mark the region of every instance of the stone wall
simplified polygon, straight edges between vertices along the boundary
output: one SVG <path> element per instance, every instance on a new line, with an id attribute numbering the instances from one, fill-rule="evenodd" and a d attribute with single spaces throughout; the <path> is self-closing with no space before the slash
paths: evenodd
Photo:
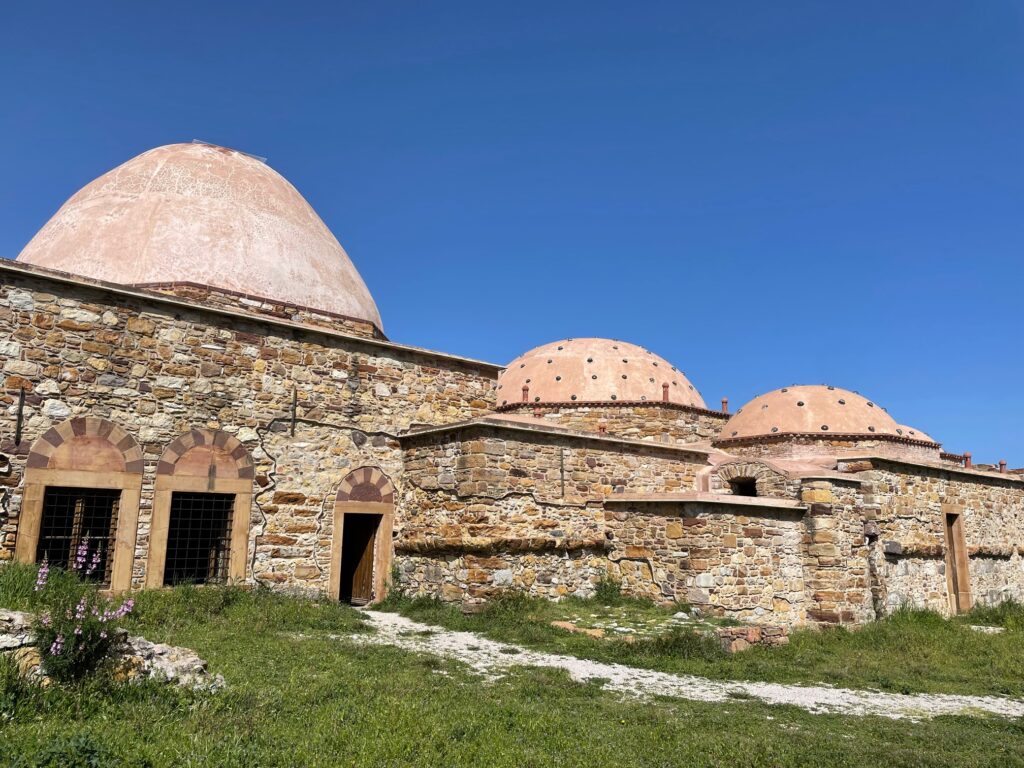
<path id="1" fill-rule="evenodd" d="M 715 444 L 722 449 L 738 456 L 788 458 L 804 458 L 817 456 L 866 455 L 879 455 L 912 461 L 940 461 L 940 446 L 899 439 L 894 440 L 882 439 L 877 440 L 822 438 L 814 436 L 783 436 L 747 441 L 732 441 L 727 438 Z"/>
<path id="2" fill-rule="evenodd" d="M 708 442 L 718 437 L 729 415 L 671 404 L 654 403 L 641 403 L 618 404 L 610 403 L 572 405 L 560 404 L 523 404 L 504 407 L 503 412 L 519 413 L 527 417 L 535 417 L 537 423 L 589 432 L 600 432 L 632 439 L 680 443 Z"/>
<path id="3" fill-rule="evenodd" d="M 1021 601 L 1024 596 L 1024 548 L 1019 547 L 1007 555 L 991 555 L 977 554 L 969 559 L 969 565 L 972 597 L 975 604 L 984 605 L 995 605 L 1010 599 Z"/>
<path id="4" fill-rule="evenodd" d="M 871 564 L 868 542 L 865 534 L 864 495 L 859 482 L 852 480 L 808 480 L 802 484 L 801 499 L 809 508 L 805 519 L 804 556 L 804 570 L 807 594 L 807 619 L 809 623 L 822 625 L 863 623 L 874 619 Z"/>
<path id="5" fill-rule="evenodd" d="M 257 575 L 278 582 L 285 573 L 303 583 L 319 584 L 325 576 L 316 570 L 327 529 L 302 530 L 333 492 L 332 484 L 345 468 L 371 460 L 397 473 L 400 464 L 395 435 L 411 426 L 465 420 L 493 409 L 496 366 L 254 318 L 239 317 L 83 284 L 8 271 L 0 288 L 0 355 L 3 377 L 0 419 L 0 451 L 10 457 L 10 474 L 0 478 L 0 557 L 11 557 L 16 536 L 25 458 L 32 443 L 54 424 L 76 415 L 100 416 L 122 426 L 142 445 L 146 463 L 134 576 L 141 584 L 147 553 L 155 464 L 168 443 L 195 426 L 230 431 L 250 450 L 256 464 L 257 486 L 252 529 L 254 534 L 280 537 L 256 545 Z M 20 390 L 26 392 L 21 443 L 13 443 Z M 294 401 L 297 424 L 295 440 L 290 437 Z"/>
<path id="6" fill-rule="evenodd" d="M 469 606 L 483 602 L 511 590 L 543 598 L 554 599 L 570 596 L 585 598 L 593 595 L 595 586 L 607 575 L 607 560 L 603 550 L 579 549 L 568 551 L 506 551 L 493 554 L 451 553 L 426 555 L 406 554 L 398 556 L 397 567 L 400 586 L 405 593 L 413 596 L 432 597 Z"/>
<path id="7" fill-rule="evenodd" d="M 526 432 L 484 424 L 447 432 L 403 436 L 404 468 L 400 519 L 396 523 L 395 546 L 403 591 L 460 600 L 486 597 L 499 587 L 522 589 L 531 594 L 556 597 L 568 594 L 588 594 L 606 571 L 606 533 L 601 499 L 622 492 L 649 493 L 693 490 L 696 473 L 705 463 L 704 454 L 658 445 L 642 445 L 548 432 Z"/>
<path id="8" fill-rule="evenodd" d="M 358 467 L 369 466 L 380 468 L 397 487 L 402 481 L 401 453 L 395 435 L 388 432 L 368 432 L 356 429 L 308 422 L 297 422 L 294 438 L 288 421 L 277 421 L 261 434 L 259 453 L 272 468 L 258 479 L 259 490 L 255 499 L 257 517 L 253 525 L 252 577 L 257 581 L 269 585 L 283 585 L 294 591 L 322 592 L 338 577 L 331 572 L 331 550 L 334 533 L 334 507 L 338 487 L 347 474 Z"/>
<path id="9" fill-rule="evenodd" d="M 723 462 L 714 467 L 710 474 L 709 490 L 724 493 L 734 493 L 731 483 L 740 480 L 754 480 L 757 497 L 798 499 L 800 484 L 799 480 L 792 480 L 778 470 L 763 462 L 741 458 Z"/>
<path id="10" fill-rule="evenodd" d="M 208 307 L 214 307 L 233 312 L 242 311 L 248 314 L 261 315 L 295 324 L 318 326 L 326 329 L 374 339 L 385 339 L 384 334 L 370 322 L 346 316 L 259 297 L 191 283 L 169 283 L 165 284 L 149 284 L 145 286 L 148 290 L 182 298 L 193 304 Z"/>
<path id="11" fill-rule="evenodd" d="M 409 480 L 422 488 L 456 490 L 460 496 L 483 496 L 494 498 L 527 492 L 539 501 L 558 501 L 578 502 L 622 492 L 675 492 L 695 489 L 696 473 L 706 465 L 706 454 L 668 446 L 630 443 L 539 431 L 532 432 L 509 429 L 485 424 L 436 435 L 408 436 L 402 440 L 406 449 L 406 466 Z"/>
<path id="12" fill-rule="evenodd" d="M 767 624 L 801 624 L 806 618 L 803 541 L 805 535 L 802 509 L 780 509 L 693 503 L 666 502 L 638 504 L 615 504 L 606 508 L 605 519 L 610 538 L 609 558 L 613 576 L 621 580 L 626 593 L 662 602 L 673 601 L 688 603 L 714 615 Z"/>
<path id="13" fill-rule="evenodd" d="M 875 460 L 849 467 L 861 470 L 858 475 L 864 482 L 866 507 L 871 510 L 878 528 L 880 599 L 885 612 L 906 604 L 948 613 L 950 609 L 946 572 L 945 515 L 962 515 L 972 596 L 975 602 L 989 603 L 1010 597 L 1024 601 L 1024 563 L 1020 556 L 1024 549 L 1024 483 L 1012 477 L 1003 478 Z"/>

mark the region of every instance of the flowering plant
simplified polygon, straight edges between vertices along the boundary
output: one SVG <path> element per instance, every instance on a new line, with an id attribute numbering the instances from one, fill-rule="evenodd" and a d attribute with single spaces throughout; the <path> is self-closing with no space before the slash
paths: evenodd
<path id="1" fill-rule="evenodd" d="M 45 561 L 40 565 L 35 586 L 35 603 L 37 610 L 33 628 L 45 673 L 58 680 L 65 681 L 78 679 L 95 670 L 112 655 L 122 638 L 117 625 L 134 609 L 134 599 L 128 598 L 119 603 L 102 596 L 96 586 L 87 581 L 99 565 L 100 559 L 95 554 L 90 558 L 87 541 L 79 548 L 70 570 L 77 578 L 52 579 L 50 565 Z"/>

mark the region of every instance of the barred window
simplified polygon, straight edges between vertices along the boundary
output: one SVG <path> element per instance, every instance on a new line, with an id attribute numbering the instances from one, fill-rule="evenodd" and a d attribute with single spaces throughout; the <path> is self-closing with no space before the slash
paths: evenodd
<path id="1" fill-rule="evenodd" d="M 172 494 L 164 574 L 164 585 L 186 584 L 226 583 L 230 551 L 230 534 L 235 494 L 176 492 Z"/>
<path id="2" fill-rule="evenodd" d="M 110 583 L 112 559 L 121 491 L 116 489 L 103 489 L 56 487 L 46 487 L 36 557 L 37 563 L 45 560 L 52 566 L 76 570 L 85 578 L 106 585 Z"/>

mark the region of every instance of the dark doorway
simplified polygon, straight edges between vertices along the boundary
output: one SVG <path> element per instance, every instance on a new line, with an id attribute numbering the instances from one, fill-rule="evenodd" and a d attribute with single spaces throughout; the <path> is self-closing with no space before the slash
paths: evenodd
<path id="1" fill-rule="evenodd" d="M 164 585 L 169 586 L 182 583 L 224 583 L 227 579 L 230 550 L 230 533 L 235 494 L 176 492 L 172 494 L 164 574 Z"/>
<path id="2" fill-rule="evenodd" d="M 751 497 L 757 497 L 757 488 L 756 479 L 752 478 L 736 478 L 729 482 L 733 495 Z"/>
<path id="3" fill-rule="evenodd" d="M 36 557 L 37 562 L 47 561 L 50 565 L 67 569 L 74 568 L 83 578 L 109 585 L 113 549 L 121 490 L 112 489 L 46 487 Z M 82 562 L 75 563 L 80 547 L 84 558 Z"/>
<path id="4" fill-rule="evenodd" d="M 381 515 L 349 513 L 344 515 L 341 556 L 339 597 L 341 601 L 357 605 L 366 605 L 373 597 L 373 577 L 375 536 L 381 520 Z"/>

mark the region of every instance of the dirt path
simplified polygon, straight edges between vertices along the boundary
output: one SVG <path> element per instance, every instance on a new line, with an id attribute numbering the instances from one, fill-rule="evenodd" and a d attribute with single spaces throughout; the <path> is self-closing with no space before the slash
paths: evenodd
<path id="1" fill-rule="evenodd" d="M 1024 701 L 999 697 L 932 694 L 906 695 L 815 686 L 713 680 L 694 676 L 673 674 L 537 651 L 494 641 L 473 633 L 450 631 L 441 627 L 422 624 L 394 613 L 365 611 L 364 615 L 377 631 L 348 638 L 357 643 L 387 645 L 457 660 L 488 679 L 498 679 L 512 666 L 528 666 L 564 669 L 576 682 L 599 681 L 604 689 L 635 697 L 645 698 L 656 695 L 710 702 L 735 701 L 739 698 L 751 698 L 770 704 L 785 704 L 800 707 L 810 712 L 852 715 L 874 715 L 897 719 L 918 719 L 950 714 L 1024 716 Z"/>

